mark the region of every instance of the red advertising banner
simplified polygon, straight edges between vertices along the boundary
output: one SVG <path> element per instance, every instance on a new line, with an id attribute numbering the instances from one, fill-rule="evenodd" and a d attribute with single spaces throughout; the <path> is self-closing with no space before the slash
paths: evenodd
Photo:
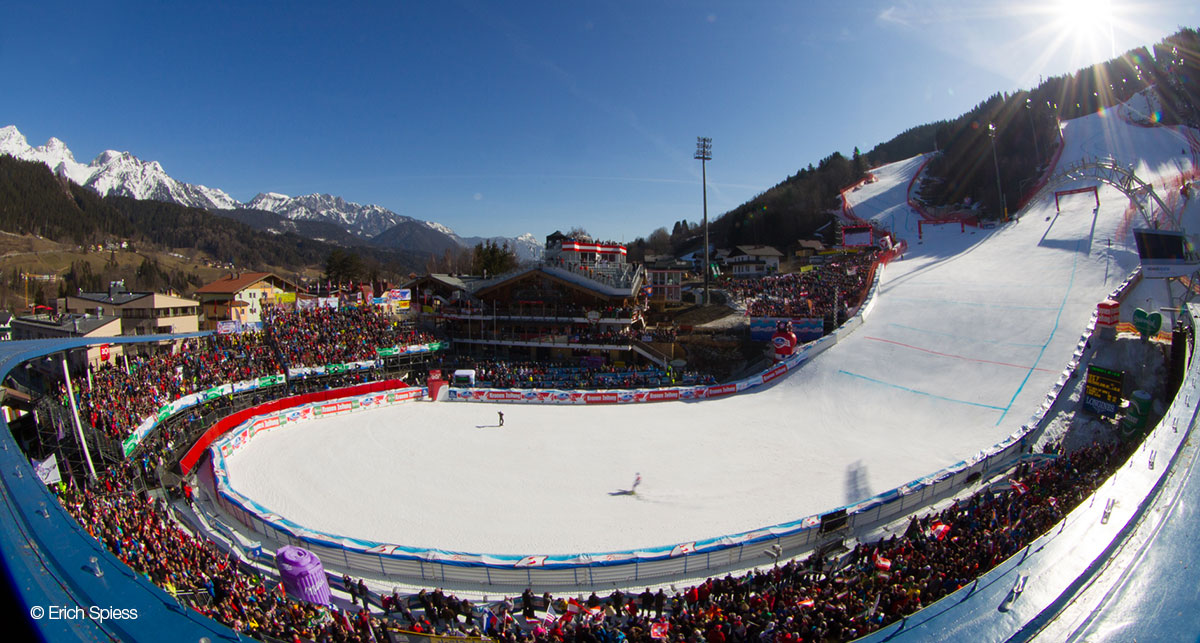
<path id="1" fill-rule="evenodd" d="M 705 391 L 705 397 L 715 397 L 735 393 L 737 389 L 736 384 L 729 384 L 710 386 Z"/>
<path id="2" fill-rule="evenodd" d="M 604 403 L 618 403 L 618 394 L 614 392 L 604 392 L 602 393 L 589 393 L 585 394 L 584 399 L 585 403 L 589 404 Z"/>
<path id="3" fill-rule="evenodd" d="M 329 404 L 325 404 L 319 407 L 320 414 L 323 415 L 334 414 L 352 410 L 352 403 L 348 401 L 342 401 Z"/>
<path id="4" fill-rule="evenodd" d="M 762 382 L 765 384 L 781 376 L 787 372 L 787 368 L 786 364 L 780 363 L 762 374 Z"/>

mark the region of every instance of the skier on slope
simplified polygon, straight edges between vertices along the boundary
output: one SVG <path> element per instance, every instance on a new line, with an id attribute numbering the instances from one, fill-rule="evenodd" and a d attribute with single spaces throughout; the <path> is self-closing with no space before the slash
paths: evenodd
<path id="1" fill-rule="evenodd" d="M 636 494 L 636 489 L 640 484 L 642 480 L 640 473 L 637 473 L 631 489 L 631 493 Z"/>

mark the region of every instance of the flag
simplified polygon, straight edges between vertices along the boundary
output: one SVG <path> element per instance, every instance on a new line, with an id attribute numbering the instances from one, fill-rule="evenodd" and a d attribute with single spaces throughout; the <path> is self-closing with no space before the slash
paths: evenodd
<path id="1" fill-rule="evenodd" d="M 931 526 L 929 530 L 929 535 L 934 538 L 940 541 L 944 539 L 946 535 L 950 530 L 950 526 L 946 525 L 939 521 L 935 521 Z"/>
<path id="2" fill-rule="evenodd" d="M 495 628 L 498 630 L 499 624 L 499 620 L 491 610 L 487 609 L 484 613 L 482 619 L 482 630 L 485 634 L 489 632 L 490 629 Z"/>
<path id="3" fill-rule="evenodd" d="M 565 612 L 558 619 L 557 624 L 568 623 L 578 614 L 582 613 L 582 608 L 574 598 L 570 598 L 567 603 Z"/>
<path id="4" fill-rule="evenodd" d="M 650 625 L 650 635 L 652 639 L 663 639 L 667 638 L 669 631 L 669 623 L 665 622 L 656 622 Z"/>
<path id="5" fill-rule="evenodd" d="M 1028 487 L 1024 484 L 1016 480 L 1010 480 L 1013 489 L 1020 495 L 1025 495 L 1028 491 Z"/>
<path id="6" fill-rule="evenodd" d="M 41 461 L 31 458 L 30 461 L 39 480 L 48 485 L 57 484 L 62 480 L 57 461 L 56 454 L 51 454 L 49 457 Z"/>
<path id="7" fill-rule="evenodd" d="M 811 608 L 815 606 L 815 602 L 813 598 L 808 598 L 801 601 L 797 602 L 797 607 L 804 608 Z"/>
<path id="8" fill-rule="evenodd" d="M 873 557 L 874 566 L 880 571 L 890 571 L 891 563 L 890 559 L 884 557 L 876 551 Z"/>
<path id="9" fill-rule="evenodd" d="M 878 608 L 882 592 L 876 592 L 875 598 L 873 603 L 869 610 L 865 612 L 863 618 L 869 619 L 875 613 Z"/>

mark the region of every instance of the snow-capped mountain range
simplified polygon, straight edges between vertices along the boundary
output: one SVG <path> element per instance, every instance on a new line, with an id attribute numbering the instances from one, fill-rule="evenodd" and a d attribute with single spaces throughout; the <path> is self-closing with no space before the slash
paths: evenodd
<path id="1" fill-rule="evenodd" d="M 261 193 L 246 203 L 238 201 L 220 189 L 185 183 L 172 178 L 158 162 L 141 160 L 127 152 L 104 151 L 88 164 L 78 162 L 64 142 L 52 137 L 42 146 L 32 147 L 15 126 L 0 127 L 0 153 L 20 159 L 44 163 L 57 175 L 94 190 L 102 196 L 114 195 L 146 200 L 157 200 L 210 210 L 256 209 L 272 212 L 291 220 L 322 221 L 332 223 L 367 241 L 373 239 L 398 226 L 409 229 L 406 233 L 387 235 L 379 243 L 422 251 L 437 251 L 438 246 L 453 247 L 472 247 L 477 238 L 463 239 L 445 225 L 401 215 L 377 205 L 361 205 L 333 195 L 315 194 L 294 197 L 271 192 Z M 541 259 L 542 245 L 529 233 L 513 238 L 491 238 L 498 243 L 508 243 L 522 261 Z M 421 248 L 390 244 L 389 240 L 422 239 Z"/>
<path id="2" fill-rule="evenodd" d="M 419 222 L 436 229 L 444 226 L 399 215 L 385 208 L 375 205 L 365 205 L 349 202 L 340 197 L 326 194 L 316 194 L 294 197 L 276 193 L 260 193 L 241 207 L 270 211 L 294 220 L 330 221 L 362 237 L 373 237 L 398 224 L 410 222 Z"/>

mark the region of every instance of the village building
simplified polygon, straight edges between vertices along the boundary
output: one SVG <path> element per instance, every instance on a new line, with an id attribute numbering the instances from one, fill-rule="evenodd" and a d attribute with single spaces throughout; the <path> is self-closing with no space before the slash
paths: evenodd
<path id="1" fill-rule="evenodd" d="M 121 319 L 121 335 L 142 335 L 191 333 L 199 331 L 199 301 L 162 293 L 122 291 L 120 282 L 112 282 L 107 292 L 81 292 L 66 297 L 66 312 L 77 314 L 97 313 Z"/>
<path id="2" fill-rule="evenodd" d="M 201 330 L 220 330 L 224 321 L 233 326 L 243 328 L 256 328 L 261 326 L 263 305 L 295 305 L 298 286 L 270 272 L 247 272 L 230 274 L 199 288 L 195 293 L 201 308 Z"/>

